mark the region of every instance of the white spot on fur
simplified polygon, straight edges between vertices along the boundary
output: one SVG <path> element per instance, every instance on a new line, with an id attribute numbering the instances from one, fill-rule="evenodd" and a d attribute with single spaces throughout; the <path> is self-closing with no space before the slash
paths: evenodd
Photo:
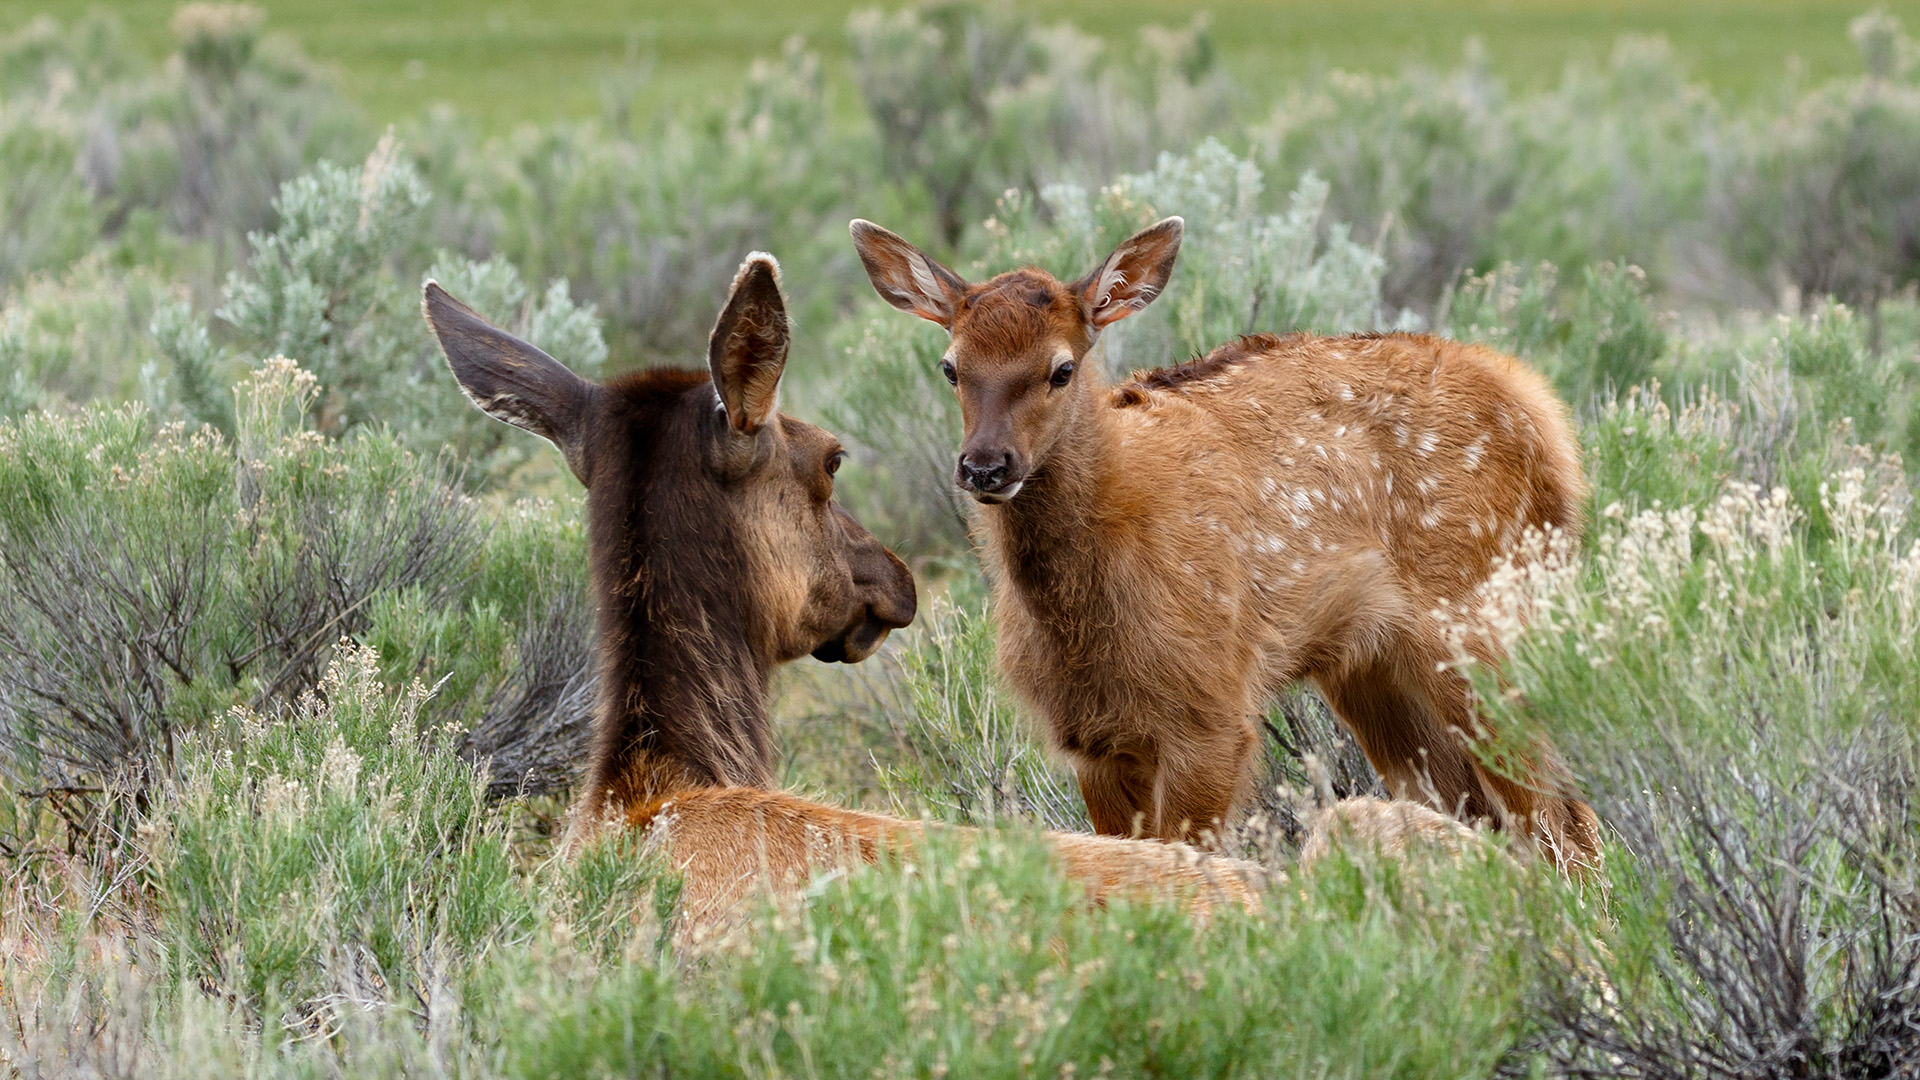
<path id="1" fill-rule="evenodd" d="M 1437 434 L 1431 430 L 1421 436 L 1418 442 L 1417 451 L 1423 457 L 1429 455 L 1437 445 Z"/>
<path id="2" fill-rule="evenodd" d="M 1485 451 L 1490 435 L 1483 432 L 1464 452 L 1467 470 L 1472 471 L 1477 469 Z"/>
<path id="3" fill-rule="evenodd" d="M 1305 560 L 1297 559 L 1291 563 L 1291 571 L 1296 575 L 1304 574 L 1306 567 Z"/>
<path id="4" fill-rule="evenodd" d="M 1427 512 L 1421 516 L 1420 521 L 1421 525 L 1427 529 L 1433 529 L 1438 525 L 1442 518 L 1441 512 L 1436 508 Z"/>
<path id="5" fill-rule="evenodd" d="M 1355 397 L 1349 384 L 1342 382 L 1338 384 L 1339 397 L 1344 401 L 1352 401 Z"/>

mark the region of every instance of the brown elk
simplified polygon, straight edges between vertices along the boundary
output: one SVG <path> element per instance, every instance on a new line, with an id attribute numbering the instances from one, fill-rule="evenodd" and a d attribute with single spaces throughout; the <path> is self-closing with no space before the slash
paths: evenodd
<path id="1" fill-rule="evenodd" d="M 1083 278 L 1068 284 L 1030 267 L 970 285 L 892 232 L 856 219 L 850 231 L 875 290 L 894 306 L 940 325 L 952 336 L 940 368 L 957 390 L 965 430 L 955 480 L 978 501 L 1006 677 L 1047 722 L 1054 745 L 1075 767 L 1090 814 L 1100 832 L 1176 839 L 1218 828 L 1244 792 L 1264 704 L 1289 682 L 1310 679 L 1350 728 L 1392 792 L 1468 819 L 1521 825 L 1564 866 L 1588 865 L 1598 850 L 1597 821 L 1545 746 L 1491 769 L 1473 746 L 1486 734 L 1434 609 L 1472 593 L 1526 528 L 1578 533 L 1586 490 L 1565 409 L 1541 378 L 1511 357 L 1475 346 L 1411 334 L 1249 336 L 1182 365 L 1140 373 L 1114 388 L 1088 356 L 1102 329 L 1148 305 L 1170 279 L 1184 227 L 1176 216 L 1138 232 Z"/>
<path id="2" fill-rule="evenodd" d="M 663 831 L 671 859 L 684 872 L 689 928 L 723 921 L 758 886 L 793 887 L 827 864 L 874 861 L 884 849 L 910 847 L 924 832 L 920 823 L 831 807 L 771 791 L 771 742 L 764 695 L 773 669 L 807 654 L 826 661 L 860 662 L 915 616 L 915 585 L 907 568 L 833 501 L 834 477 L 844 454 L 831 433 L 778 413 L 775 399 L 787 352 L 789 327 L 773 258 L 755 253 L 743 265 L 711 337 L 709 371 L 652 370 L 600 385 L 583 379 L 535 347 L 492 326 L 433 282 L 425 285 L 424 310 L 461 387 L 480 410 L 554 442 L 586 489 L 593 582 L 598 599 L 599 704 L 591 760 L 571 818 L 569 850 L 609 822 Z M 1201 910 L 1221 896 L 1251 904 L 1260 870 L 1250 864 L 1108 837 L 1057 835 L 1050 838 L 1064 868 L 1097 898 L 1115 890 L 1183 890 Z"/>

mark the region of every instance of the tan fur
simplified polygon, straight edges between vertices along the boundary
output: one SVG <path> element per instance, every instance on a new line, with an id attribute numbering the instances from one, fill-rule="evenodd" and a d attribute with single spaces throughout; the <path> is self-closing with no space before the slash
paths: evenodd
<path id="1" fill-rule="evenodd" d="M 940 830 L 974 843 L 982 834 L 978 830 L 938 825 L 828 806 L 783 793 L 747 788 L 708 788 L 681 791 L 629 815 L 629 826 L 649 830 L 683 878 L 681 935 L 691 940 L 704 939 L 738 924 L 750 900 L 763 895 L 792 895 L 821 874 L 861 867 L 888 855 L 910 857 L 929 830 Z M 1043 839 L 1054 849 L 1062 873 L 1084 885 L 1088 899 L 1097 903 L 1115 896 L 1180 899 L 1196 917 L 1204 918 L 1221 902 L 1255 909 L 1268 874 L 1258 865 L 1174 845 L 1079 834 L 1047 833 Z"/>
<path id="2" fill-rule="evenodd" d="M 853 231 L 875 285 L 899 307 L 946 325 L 954 340 L 946 356 L 967 427 L 957 479 L 983 503 L 977 520 L 992 581 L 1002 671 L 1045 720 L 1055 745 L 1074 765 L 1095 827 L 1105 833 L 1191 839 L 1219 826 L 1244 796 L 1265 704 L 1292 681 L 1310 679 L 1351 729 L 1396 798 L 1419 799 L 1455 816 L 1524 828 L 1564 868 L 1588 866 L 1598 851 L 1597 821 L 1546 748 L 1496 773 L 1469 748 L 1485 732 L 1433 610 L 1468 597 L 1527 528 L 1578 534 L 1586 488 L 1565 409 L 1542 378 L 1509 355 L 1423 335 L 1251 336 L 1180 367 L 1145 373 L 1110 389 L 1090 352 L 1110 267 L 1132 284 L 1136 308 L 1160 290 L 1179 240 L 1174 218 L 1125 243 L 1099 270 L 1071 286 L 1030 268 L 970 286 L 955 277 L 946 297 L 918 297 L 893 269 L 906 242 L 862 221 Z"/>
<path id="3" fill-rule="evenodd" d="M 1336 846 L 1369 850 L 1388 857 L 1402 858 L 1418 850 L 1455 857 L 1484 842 L 1482 836 L 1458 821 L 1421 803 L 1404 800 L 1383 800 L 1350 797 L 1316 814 L 1307 840 L 1301 847 L 1296 865 L 1305 872 L 1332 853 Z"/>
<path id="4" fill-rule="evenodd" d="M 1089 532 L 1088 557 L 1063 564 L 1061 576 L 1042 584 L 1019 570 L 1034 532 L 1013 502 L 982 513 L 1001 626 L 1001 660 L 1009 679 L 1050 720 L 1056 741 L 1074 757 L 1102 831 L 1129 832 L 1138 813 L 1148 834 L 1169 837 L 1222 821 L 1243 792 L 1263 704 L 1295 679 L 1313 679 L 1398 797 L 1427 800 L 1451 814 L 1522 822 L 1551 848 L 1585 859 L 1597 842 L 1592 815 L 1551 772 L 1521 784 L 1486 769 L 1465 743 L 1482 731 L 1433 610 L 1469 596 L 1527 527 L 1576 532 L 1585 488 L 1563 411 L 1536 374 L 1491 350 L 1429 337 L 1381 337 L 1250 341 L 1246 358 L 1204 377 L 1158 389 L 1137 381 L 1109 396 L 1089 376 L 1081 389 L 1089 399 L 1073 436 L 1063 435 L 1046 468 L 1080 478 L 1048 515 L 1078 514 Z M 1126 620 L 1092 622 L 1087 611 L 1123 609 Z M 1081 596 L 1107 592 L 1111 606 Z"/>

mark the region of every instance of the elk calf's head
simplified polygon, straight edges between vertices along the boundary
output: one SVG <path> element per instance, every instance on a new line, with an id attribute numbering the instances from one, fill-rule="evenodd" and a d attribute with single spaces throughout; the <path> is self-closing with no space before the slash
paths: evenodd
<path id="1" fill-rule="evenodd" d="M 424 310 L 461 387 L 481 411 L 553 441 L 587 490 L 595 574 L 604 602 L 628 609 L 628 619 L 653 625 L 669 621 L 720 646 L 743 638 L 767 668 L 809 653 L 823 660 L 854 662 L 873 654 L 891 629 L 907 626 L 915 613 L 914 582 L 904 565 L 833 501 L 834 475 L 845 455 L 832 433 L 778 413 L 775 400 L 789 345 L 789 326 L 774 258 L 757 252 L 743 263 L 711 336 L 707 371 L 644 371 L 600 385 L 583 379 L 536 347 L 491 325 L 432 281 L 425 286 Z M 606 624 L 602 631 L 645 632 Z"/>
<path id="2" fill-rule="evenodd" d="M 855 246 L 876 292 L 895 307 L 941 325 L 953 340 L 941 362 L 942 373 L 957 390 L 966 432 L 956 469 L 956 482 L 981 503 L 1003 503 L 1016 496 L 1030 476 L 1044 468 L 1049 451 L 1089 405 L 1103 381 L 1081 368 L 1101 329 L 1145 307 L 1164 287 L 1172 271 L 1183 233 L 1183 220 L 1172 216 L 1134 235 L 1085 276 L 1068 284 L 1032 267 L 1006 273 L 972 286 L 895 234 L 861 219 L 850 224 Z"/>

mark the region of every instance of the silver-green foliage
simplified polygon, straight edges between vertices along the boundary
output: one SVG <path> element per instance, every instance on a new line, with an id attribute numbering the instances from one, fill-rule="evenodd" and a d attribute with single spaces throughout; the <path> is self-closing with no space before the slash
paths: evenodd
<path id="1" fill-rule="evenodd" d="M 313 430 L 309 417 L 320 388 L 312 375 L 282 358 L 263 365 L 235 393 L 235 436 L 159 423 L 140 405 L 25 415 L 0 427 L 0 762 L 5 774 L 27 783 L 92 784 L 132 766 L 139 775 L 161 775 L 176 764 L 179 742 L 235 703 L 271 713 L 312 685 L 342 635 L 367 634 L 399 677 L 449 681 L 433 708 L 434 721 L 474 729 L 462 746 L 472 756 L 491 756 L 505 790 L 531 777 L 534 788 L 565 781 L 588 706 L 584 541 L 574 512 L 535 507 L 506 508 L 483 530 L 440 459 L 421 459 L 388 434 L 368 432 L 332 441 Z"/>
<path id="2" fill-rule="evenodd" d="M 332 640 L 365 626 L 364 604 L 383 590 L 417 584 L 444 591 L 461 560 L 471 516 L 439 467 L 422 463 L 388 437 L 329 443 L 300 422 L 314 391 L 313 377 L 284 360 L 268 365 L 240 388 L 237 439 L 231 444 L 212 429 L 159 424 L 139 405 L 25 416 L 0 429 L 1 470 L 0 554 L 0 646 L 7 658 L 0 712 L 0 736 L 9 773 L 78 782 L 132 764 L 171 763 L 179 732 L 203 724 L 209 711 L 235 699 L 263 702 L 307 685 Z"/>
<path id="3" fill-rule="evenodd" d="M 938 599 L 910 632 L 899 662 L 910 708 L 896 722 L 906 749 L 895 765 L 881 769 L 881 782 L 896 806 L 913 814 L 927 814 L 964 824 L 1023 822 L 1072 831 L 1088 831 L 1087 814 L 1072 776 L 1055 764 L 1008 689 L 999 682 L 994 666 L 994 633 L 988 613 Z"/>
<path id="4" fill-rule="evenodd" d="M 230 245 L 266 222 L 275 188 L 320 157 L 347 150 L 361 138 L 355 119 L 331 86 L 298 52 L 262 36 L 263 13 L 249 4 L 185 4 L 172 21 L 179 45 L 168 63 L 154 66 L 130 44 L 114 16 L 97 11 L 67 27 L 41 16 L 0 40 L 0 80 L 7 105 L 0 113 L 0 205 L 15 214 L 0 245 L 0 285 L 22 271 L 62 264 L 45 262 L 67 247 L 69 261 L 104 231 L 111 234 L 142 213 L 155 216 L 178 234 Z"/>
<path id="5" fill-rule="evenodd" d="M 502 471 L 528 456 L 525 443 L 506 439 L 506 429 L 472 409 L 455 387 L 420 315 L 417 282 L 404 272 L 426 245 L 424 210 L 431 198 L 416 168 L 384 140 L 361 167 L 343 167 L 327 162 L 285 184 L 274 204 L 279 219 L 273 231 L 250 234 L 247 266 L 230 274 L 218 314 L 250 356 L 293 356 L 319 376 L 326 392 L 314 405 L 318 427 L 329 433 L 372 424 L 384 425 L 422 450 L 451 446 L 489 471 Z M 483 263 L 444 253 L 426 273 L 585 376 L 596 375 L 608 354 L 593 307 L 575 305 L 565 281 L 555 281 L 537 298 L 511 263 L 497 257 Z M 202 366 L 203 338 L 191 347 L 172 349 L 176 396 L 187 405 L 206 396 L 191 389 Z"/>
<path id="6" fill-rule="evenodd" d="M 1781 277 L 1807 296 L 1831 296 L 1855 304 L 1870 303 L 1920 279 L 1920 216 L 1913 195 L 1920 181 L 1920 51 L 1892 15 L 1881 9 L 1855 19 L 1851 29 L 1866 70 L 1862 76 L 1817 88 L 1776 114 L 1749 117 L 1741 127 L 1737 150 L 1716 193 L 1714 225 L 1726 235 L 1728 253 L 1756 278 Z"/>
<path id="7" fill-rule="evenodd" d="M 1160 151 L 1183 149 L 1227 120 L 1227 79 L 1214 69 L 1215 50 L 1202 19 L 1181 30 L 1147 27 L 1136 50 L 1115 50 L 1068 24 L 1045 28 L 1010 4 L 945 1 L 889 11 L 859 11 L 848 21 L 855 78 L 878 133 L 883 164 L 890 178 L 921 188 L 931 203 L 937 244 L 951 247 L 1004 189 L 1026 189 L 1068 175 L 1100 177 L 1145 165 Z"/>
<path id="8" fill-rule="evenodd" d="M 273 1023 L 335 1023 L 323 1010 L 372 985 L 388 993 L 445 993 L 446 969 L 435 970 L 435 952 L 475 950 L 527 921 L 532 907 L 513 871 L 500 822 L 488 815 L 484 777 L 450 751 L 455 733 L 433 727 L 422 709 L 432 692 L 417 680 L 402 696 L 388 693 L 378 679 L 378 657 L 370 650 L 350 646 L 336 655 L 311 691 L 277 716 L 237 708 L 195 739 L 165 797 L 173 809 L 150 833 L 152 874 L 166 901 L 177 977 L 212 979 L 257 1004 Z"/>
<path id="9" fill-rule="evenodd" d="M 567 122 L 480 141 L 446 117 L 432 117 L 421 135 L 429 178 L 438 190 L 460 193 L 438 205 L 437 241 L 464 252 L 496 251 L 534 278 L 566 278 L 604 314 L 628 362 L 700 363 L 715 311 L 742 258 L 751 250 L 771 250 L 790 267 L 804 268 L 783 280 L 796 318 L 829 319 L 854 260 L 842 233 L 848 194 L 874 187 L 874 168 L 832 121 L 819 58 L 795 38 L 776 60 L 756 61 L 731 104 L 695 116 L 639 125 L 625 104 L 613 102 L 600 120 Z"/>
<path id="10" fill-rule="evenodd" d="M 1599 458 L 1669 463 L 1640 478 L 1600 472 L 1591 561 L 1548 546 L 1496 575 L 1469 605 L 1462 625 L 1513 643 L 1514 662 L 1480 681 L 1499 723 L 1524 731 L 1548 730 L 1582 775 L 1597 810 L 1624 841 L 1613 907 L 1622 921 L 1619 949 L 1596 969 L 1547 987 L 1540 1007 L 1549 1024 L 1538 1044 L 1557 1069 L 1573 1076 L 1624 1068 L 1660 1075 L 1751 1074 L 1774 1069 L 1845 1075 L 1914 1067 L 1911 1025 L 1920 1020 L 1920 914 L 1909 901 L 1920 874 L 1919 785 L 1920 557 L 1903 470 L 1863 446 L 1814 445 L 1775 469 L 1789 482 L 1766 490 L 1728 467 L 1741 421 L 1730 406 L 1710 401 L 1678 411 L 1643 395 L 1611 408 L 1590 432 Z M 1596 980 L 1645 989 L 1603 1002 Z"/>

